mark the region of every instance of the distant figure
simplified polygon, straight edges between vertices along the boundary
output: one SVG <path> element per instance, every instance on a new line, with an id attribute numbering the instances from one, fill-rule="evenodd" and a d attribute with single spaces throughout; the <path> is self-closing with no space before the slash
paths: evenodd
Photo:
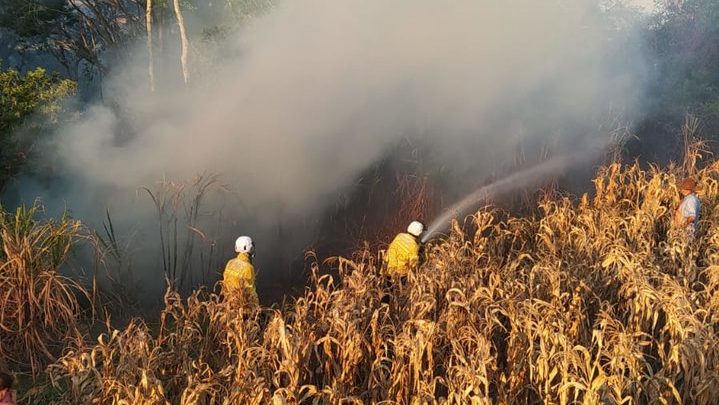
<path id="1" fill-rule="evenodd" d="M 684 197 L 675 213 L 674 224 L 677 228 L 684 228 L 689 239 L 693 239 L 700 212 L 700 201 L 695 192 L 697 184 L 693 178 L 690 177 L 683 180 L 679 185 L 680 193 Z"/>
<path id="2" fill-rule="evenodd" d="M 236 258 L 230 260 L 226 266 L 223 275 L 223 294 L 227 295 L 244 290 L 253 305 L 259 305 L 259 301 L 255 285 L 255 271 L 252 262 L 255 252 L 255 247 L 251 238 L 247 236 L 240 236 L 235 243 L 235 250 L 238 254 Z"/>
<path id="3" fill-rule="evenodd" d="M 420 259 L 420 237 L 424 231 L 424 225 L 418 221 L 413 221 L 408 227 L 406 233 L 401 233 L 396 236 L 389 246 L 386 253 L 385 260 L 387 267 L 387 275 L 393 278 L 406 276 L 410 270 L 418 266 Z"/>
<path id="4" fill-rule="evenodd" d="M 13 378 L 8 374 L 0 372 L 0 405 L 17 405 L 16 394 L 12 388 L 13 382 Z"/>

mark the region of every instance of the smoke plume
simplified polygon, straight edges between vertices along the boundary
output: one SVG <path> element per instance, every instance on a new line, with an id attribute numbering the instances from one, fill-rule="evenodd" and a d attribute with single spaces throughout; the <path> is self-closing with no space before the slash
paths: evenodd
<path id="1" fill-rule="evenodd" d="M 135 57 L 114 68 L 104 85 L 105 102 L 87 108 L 78 122 L 60 129 L 47 150 L 58 163 L 60 181 L 51 188 L 26 187 L 23 193 L 28 197 L 39 194 L 58 207 L 68 206 L 75 216 L 99 226 L 109 208 L 117 227 L 145 247 L 136 247 L 134 256 L 145 277 L 161 281 L 160 258 L 154 245 L 154 257 L 146 252 L 157 238 L 155 212 L 147 196 L 137 188 L 156 185 L 159 179 L 187 179 L 200 173 L 218 173 L 229 191 L 208 195 L 205 209 L 223 213 L 211 221 L 224 221 L 226 239 L 216 241 L 225 260 L 231 254 L 233 235 L 250 234 L 258 240 L 258 259 L 278 254 L 269 248 L 281 237 L 282 248 L 301 255 L 319 217 L 341 190 L 403 138 L 416 138 L 432 146 L 432 163 L 462 174 L 460 187 L 478 184 L 486 174 L 515 160 L 519 144 L 539 148 L 552 143 L 563 154 L 598 133 L 609 110 L 622 110 L 630 119 L 641 91 L 642 63 L 634 53 L 631 30 L 612 25 L 606 13 L 595 2 L 554 0 L 458 1 L 411 0 L 306 0 L 281 2 L 268 13 L 225 39 L 203 74 L 194 74 L 191 85 L 158 86 L 157 92 L 149 93 L 146 50 L 138 44 Z M 177 75 L 180 62 L 164 60 L 158 76 Z M 286 271 L 266 263 L 260 275 Z"/>

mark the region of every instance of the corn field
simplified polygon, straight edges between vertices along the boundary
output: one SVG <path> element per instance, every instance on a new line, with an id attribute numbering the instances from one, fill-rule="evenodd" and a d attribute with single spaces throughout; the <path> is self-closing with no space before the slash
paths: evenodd
<path id="1" fill-rule="evenodd" d="M 83 235 L 81 223 L 65 216 L 60 219 L 42 222 L 36 219 L 42 207 L 37 203 L 30 207 L 19 207 L 14 214 L 0 211 L 0 366 L 29 368 L 35 374 L 41 371 L 45 363 L 54 359 L 70 341 L 82 341 L 81 322 L 84 318 L 83 310 L 91 306 L 92 300 L 87 291 L 77 282 L 61 274 L 58 268 L 67 261 L 73 246 Z M 83 302 L 88 304 L 83 309 Z"/>
<path id="2" fill-rule="evenodd" d="M 60 404 L 323 404 L 327 403 L 418 404 L 446 403 L 451 404 L 577 403 L 592 404 L 714 404 L 719 396 L 719 160 L 696 172 L 703 209 L 694 241 L 670 226 L 674 208 L 679 204 L 680 169 L 611 164 L 598 170 L 592 194 L 575 198 L 547 195 L 540 200 L 533 216 L 519 218 L 495 209 L 481 210 L 462 226 L 457 222 L 444 240 L 429 244 L 425 263 L 402 284 L 383 291 L 379 257 L 369 250 L 323 262 L 315 259 L 310 283 L 303 296 L 282 308 L 249 309 L 241 296 L 224 298 L 206 290 L 196 291 L 185 299 L 169 289 L 158 326 L 136 319 L 120 330 L 109 324 L 96 340 L 58 334 L 62 323 L 79 330 L 69 310 L 78 305 L 64 289 L 80 288 L 68 279 L 45 279 L 66 250 L 29 253 L 28 246 L 44 250 L 48 236 L 3 221 L 2 306 L 3 349 L 31 353 L 46 351 L 48 386 L 55 394 L 49 402 Z M 21 311 L 13 288 L 30 288 L 65 303 L 61 308 L 46 308 L 33 299 Z M 64 344 L 63 356 L 52 357 L 46 339 Z M 334 266 L 339 276 L 321 275 L 323 266 Z M 38 354 L 24 358 L 39 365 Z M 53 314 L 50 321 L 34 312 Z M 28 330 L 19 326 L 30 321 Z M 389 303 L 381 301 L 389 293 Z"/>

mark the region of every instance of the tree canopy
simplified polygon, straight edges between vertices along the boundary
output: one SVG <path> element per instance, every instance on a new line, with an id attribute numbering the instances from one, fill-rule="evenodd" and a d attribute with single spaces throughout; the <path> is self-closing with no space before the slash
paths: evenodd
<path id="1" fill-rule="evenodd" d="M 0 72 L 0 163 L 0 187 L 21 168 L 32 155 L 37 141 L 43 138 L 43 134 L 47 132 L 51 124 L 57 122 L 64 111 L 63 100 L 76 92 L 77 86 L 76 82 L 62 78 L 57 74 L 47 74 L 43 68 L 37 68 L 24 74 L 15 69 L 8 69 Z"/>

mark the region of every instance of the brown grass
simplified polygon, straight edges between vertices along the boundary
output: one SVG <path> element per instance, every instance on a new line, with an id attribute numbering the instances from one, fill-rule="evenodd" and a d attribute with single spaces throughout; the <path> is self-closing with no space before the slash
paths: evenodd
<path id="1" fill-rule="evenodd" d="M 82 313 L 81 300 L 92 302 L 90 295 L 79 283 L 58 273 L 60 266 L 65 263 L 72 247 L 83 234 L 80 223 L 65 217 L 58 220 L 40 220 L 41 208 L 38 203 L 28 208 L 20 207 L 14 214 L 5 212 L 0 208 L 0 308 L 0 356 L 8 366 L 18 370 L 30 370 L 34 376 L 43 370 L 46 363 L 54 361 L 65 345 L 74 340 L 81 340 L 80 325 Z"/>
<path id="2" fill-rule="evenodd" d="M 427 261 L 391 294 L 390 302 L 383 305 L 377 255 L 367 250 L 332 262 L 339 276 L 321 275 L 319 263 L 315 262 L 310 287 L 287 308 L 248 310 L 241 296 L 225 300 L 213 293 L 196 290 L 187 300 L 168 290 L 159 328 L 151 328 L 138 318 L 119 331 L 111 326 L 94 342 L 75 340 L 48 371 L 59 394 L 54 403 L 150 404 L 443 403 L 466 403 L 713 404 L 719 396 L 719 204 L 719 160 L 695 171 L 703 206 L 695 242 L 690 243 L 670 227 L 673 209 L 680 203 L 676 185 L 686 172 L 673 166 L 665 170 L 613 163 L 600 169 L 594 182 L 595 192 L 576 199 L 548 196 L 539 202 L 536 216 L 519 218 L 489 208 L 470 217 L 478 232 L 467 235 L 457 223 L 446 240 L 429 245 Z"/>

